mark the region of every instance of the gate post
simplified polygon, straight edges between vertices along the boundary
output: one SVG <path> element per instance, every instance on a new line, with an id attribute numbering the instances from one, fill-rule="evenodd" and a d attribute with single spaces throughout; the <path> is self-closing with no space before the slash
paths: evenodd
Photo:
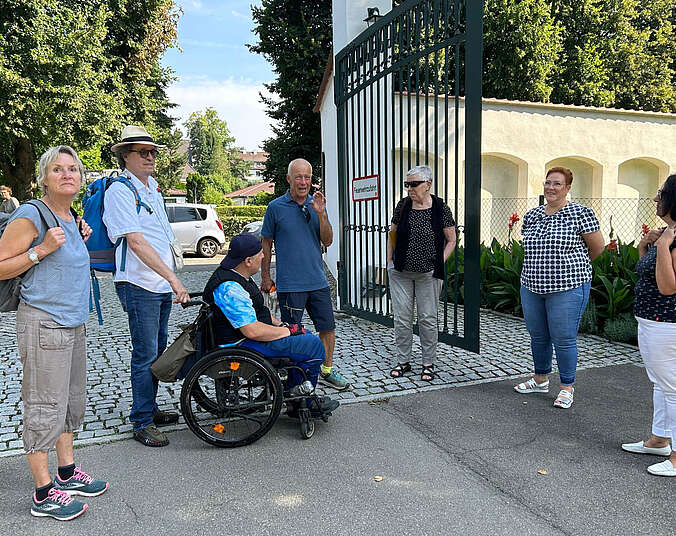
<path id="1" fill-rule="evenodd" d="M 480 266 L 479 262 L 480 254 L 480 195 L 471 195 L 480 190 L 481 178 L 481 125 L 482 103 L 482 68 L 483 0 L 473 0 L 466 3 L 467 15 L 467 37 L 465 78 L 466 98 L 465 151 L 466 167 L 465 188 L 466 220 L 477 223 L 465 226 L 465 275 L 467 284 L 465 286 L 465 316 L 477 320 L 466 322 L 465 336 L 472 351 L 479 353 Z"/>

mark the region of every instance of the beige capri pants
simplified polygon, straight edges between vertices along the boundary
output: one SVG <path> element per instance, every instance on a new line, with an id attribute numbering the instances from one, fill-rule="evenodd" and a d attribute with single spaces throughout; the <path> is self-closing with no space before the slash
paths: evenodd
<path id="1" fill-rule="evenodd" d="M 81 426 L 84 419 L 86 399 L 86 331 L 85 324 L 71 328 L 65 327 L 53 321 L 48 313 L 21 302 L 17 310 L 16 324 L 18 348 L 23 370 L 22 390 L 23 410 L 23 449 L 28 453 L 53 449 L 59 436 L 65 432 L 72 432 Z"/>

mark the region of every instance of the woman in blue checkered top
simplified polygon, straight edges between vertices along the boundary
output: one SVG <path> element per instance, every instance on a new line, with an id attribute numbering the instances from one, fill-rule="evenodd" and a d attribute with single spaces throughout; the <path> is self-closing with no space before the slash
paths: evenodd
<path id="1" fill-rule="evenodd" d="M 546 393 L 549 389 L 548 375 L 552 372 L 552 346 L 556 351 L 561 390 L 554 402 L 555 407 L 568 408 L 572 405 L 577 361 L 577 333 L 580 320 L 588 300 L 592 275 L 591 261 L 604 251 L 604 243 L 596 216 L 591 208 L 566 200 L 573 180 L 573 173 L 567 168 L 555 167 L 547 172 L 544 188 L 545 205 L 533 208 L 524 215 L 522 229 L 523 242 L 525 255 L 521 277 L 521 302 L 527 328 L 530 334 L 535 373 L 533 378 L 516 386 L 515 390 L 520 393 Z"/>

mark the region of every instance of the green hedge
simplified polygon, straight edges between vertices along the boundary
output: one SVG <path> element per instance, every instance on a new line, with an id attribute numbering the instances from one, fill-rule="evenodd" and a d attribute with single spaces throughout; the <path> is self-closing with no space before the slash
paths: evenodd
<path id="1" fill-rule="evenodd" d="M 220 205 L 215 208 L 221 220 L 230 217 L 244 217 L 251 218 L 251 221 L 259 220 L 263 219 L 267 206 L 261 205 L 251 205 L 233 206 Z"/>
<path id="2" fill-rule="evenodd" d="M 256 217 L 236 216 L 219 217 L 220 218 L 223 225 L 226 240 L 228 240 L 237 234 L 239 234 L 244 226 L 253 221 L 260 219 Z"/>
<path id="3" fill-rule="evenodd" d="M 612 249 L 607 249 L 596 259 L 592 262 L 593 274 L 589 304 L 581 320 L 580 331 L 585 333 L 600 334 L 611 340 L 636 343 L 637 327 L 632 315 L 634 296 L 634 287 L 637 280 L 636 265 L 638 258 L 638 251 L 633 242 L 628 244 L 615 242 Z M 481 307 L 522 316 L 520 296 L 520 277 L 524 255 L 523 246 L 513 239 L 507 247 L 494 240 L 489 247 L 481 243 L 480 266 L 481 281 L 480 300 Z M 464 302 L 464 247 L 460 245 L 447 261 L 446 269 L 449 300 L 453 299 L 453 290 L 457 284 L 460 304 Z M 457 271 L 454 267 L 457 255 Z"/>

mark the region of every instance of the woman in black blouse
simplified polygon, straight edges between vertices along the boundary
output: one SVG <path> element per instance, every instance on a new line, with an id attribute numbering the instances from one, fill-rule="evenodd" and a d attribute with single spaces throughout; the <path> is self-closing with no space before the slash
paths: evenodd
<path id="1" fill-rule="evenodd" d="M 568 408 L 573 404 L 574 385 L 577 362 L 577 333 L 580 320 L 588 300 L 592 275 L 591 261 L 603 252 L 604 246 L 597 219 L 591 208 L 566 200 L 573 180 L 573 173 L 568 168 L 556 167 L 548 170 L 544 184 L 544 194 L 547 204 L 533 208 L 524 215 L 522 227 L 524 258 L 521 280 L 521 303 L 527 328 L 530 334 L 535 373 L 532 378 L 514 387 L 518 393 L 546 393 L 549 389 L 548 375 L 552 372 L 552 346 L 556 351 L 560 382 L 560 391 L 554 402 L 555 407 Z"/>
<path id="2" fill-rule="evenodd" d="M 669 457 L 669 459 L 649 466 L 647 472 L 661 476 L 676 476 L 676 424 L 676 187 L 676 175 L 670 175 L 654 199 L 657 204 L 656 214 L 667 224 L 666 228 L 651 230 L 638 244 L 640 258 L 636 267 L 639 277 L 635 287 L 635 297 L 634 312 L 638 322 L 638 343 L 648 376 L 653 385 L 653 411 L 652 434 L 648 440 L 621 445 L 625 451 Z"/>
<path id="3" fill-rule="evenodd" d="M 456 243 L 455 223 L 451 211 L 444 201 L 430 193 L 432 178 L 432 168 L 423 165 L 415 167 L 408 171 L 404 185 L 408 190 L 409 195 L 398 203 L 393 215 L 390 236 L 387 246 L 388 273 L 394 317 L 394 333 L 398 364 L 391 371 L 391 377 L 400 377 L 411 371 L 412 325 L 414 300 L 417 306 L 418 325 L 422 352 L 422 367 L 421 381 L 431 381 L 435 378 L 434 366 L 438 336 L 437 315 L 440 292 L 445 272 L 444 266 Z"/>

